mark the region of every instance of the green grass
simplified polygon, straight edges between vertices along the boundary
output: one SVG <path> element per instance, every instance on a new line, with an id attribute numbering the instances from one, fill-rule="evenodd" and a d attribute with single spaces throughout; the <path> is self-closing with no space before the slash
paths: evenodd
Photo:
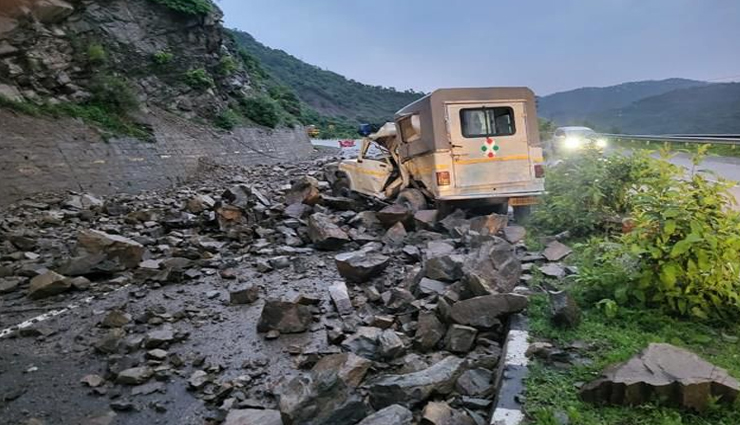
<path id="1" fill-rule="evenodd" d="M 665 342 L 691 350 L 706 360 L 726 369 L 735 377 L 740 377 L 740 345 L 736 342 L 727 342 L 722 334 L 733 336 L 740 335 L 740 326 L 733 324 L 718 326 L 668 317 L 659 311 L 620 309 L 617 318 L 609 319 L 597 308 L 585 308 L 582 323 L 576 330 L 565 330 L 553 327 L 549 322 L 547 299 L 543 296 L 536 296 L 531 299 L 529 311 L 532 336 L 538 340 L 550 340 L 559 345 L 566 345 L 575 341 L 582 341 L 593 345 L 595 349 L 581 354 L 593 361 L 591 365 L 575 366 L 566 370 L 555 369 L 536 361 L 531 368 L 527 384 L 526 409 L 532 424 L 545 425 L 556 424 L 552 415 L 557 412 L 567 413 L 573 425 L 740 425 L 740 409 L 736 406 L 721 406 L 700 414 L 654 405 L 635 407 L 598 407 L 581 402 L 578 397 L 577 384 L 592 381 L 607 365 L 627 360 L 639 352 L 652 342 Z"/>
<path id="2" fill-rule="evenodd" d="M 48 104 L 36 104 L 29 102 L 11 100 L 0 96 L 0 108 L 9 109 L 25 115 L 40 117 L 44 116 L 57 118 L 64 117 L 79 118 L 87 124 L 103 130 L 103 138 L 107 140 L 112 136 L 126 136 L 148 141 L 152 141 L 152 134 L 147 128 L 135 123 L 123 114 L 111 111 L 107 108 L 96 104 L 86 104 L 64 103 L 54 105 Z"/>

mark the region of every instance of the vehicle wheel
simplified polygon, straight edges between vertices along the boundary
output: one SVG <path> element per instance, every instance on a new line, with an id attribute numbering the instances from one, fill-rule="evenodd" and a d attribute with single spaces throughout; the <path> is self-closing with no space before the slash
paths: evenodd
<path id="1" fill-rule="evenodd" d="M 420 210 L 423 210 L 427 208 L 427 202 L 426 198 L 422 192 L 417 189 L 405 189 L 397 197 L 395 202 L 405 206 L 414 213 Z"/>
<path id="2" fill-rule="evenodd" d="M 514 220 L 519 224 L 523 223 L 530 217 L 532 210 L 532 206 L 519 206 L 513 208 Z"/>
<path id="3" fill-rule="evenodd" d="M 351 193 L 351 186 L 349 178 L 345 176 L 338 176 L 334 182 L 332 186 L 332 191 L 334 196 L 345 197 L 350 197 Z"/>

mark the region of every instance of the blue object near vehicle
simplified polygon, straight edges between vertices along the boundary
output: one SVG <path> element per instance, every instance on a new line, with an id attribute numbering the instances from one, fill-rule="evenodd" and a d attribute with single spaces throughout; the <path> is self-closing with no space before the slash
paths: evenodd
<path id="1" fill-rule="evenodd" d="M 370 124 L 361 124 L 359 127 L 358 131 L 361 136 L 366 137 L 373 133 L 373 126 Z"/>

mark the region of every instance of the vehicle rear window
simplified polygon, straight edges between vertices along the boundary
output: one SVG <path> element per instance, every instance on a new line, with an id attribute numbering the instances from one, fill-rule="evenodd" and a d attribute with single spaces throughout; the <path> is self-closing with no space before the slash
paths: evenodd
<path id="1" fill-rule="evenodd" d="M 493 107 L 491 108 L 479 108 L 461 109 L 460 116 L 463 136 L 467 138 L 472 138 L 502 136 L 507 136 L 515 134 L 514 113 L 512 108 L 508 107 Z"/>
<path id="2" fill-rule="evenodd" d="M 399 121 L 401 132 L 402 140 L 406 143 L 411 143 L 421 138 L 421 133 L 420 116 L 416 114 L 405 118 Z"/>

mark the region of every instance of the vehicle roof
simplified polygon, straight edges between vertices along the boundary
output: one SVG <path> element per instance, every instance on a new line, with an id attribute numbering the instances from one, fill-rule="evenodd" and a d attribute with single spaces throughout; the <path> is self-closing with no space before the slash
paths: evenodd
<path id="1" fill-rule="evenodd" d="M 450 88 L 438 89 L 418 100 L 408 105 L 396 113 L 396 118 L 415 113 L 426 104 L 431 103 L 441 103 L 449 101 L 473 101 L 506 100 L 522 99 L 534 101 L 535 97 L 531 89 L 524 87 L 483 87 L 481 88 Z"/>

